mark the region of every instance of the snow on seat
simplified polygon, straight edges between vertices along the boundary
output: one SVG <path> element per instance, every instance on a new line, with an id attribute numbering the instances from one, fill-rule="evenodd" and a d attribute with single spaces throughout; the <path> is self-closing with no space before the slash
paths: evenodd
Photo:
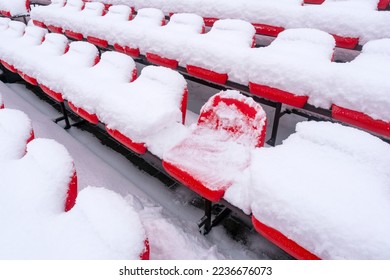
<path id="1" fill-rule="evenodd" d="M 91 41 L 91 38 L 95 38 L 95 42 L 99 43 L 99 46 L 107 47 L 109 43 L 113 45 L 113 43 L 115 40 L 115 36 L 113 31 L 115 27 L 118 22 L 124 22 L 128 21 L 132 19 L 132 10 L 130 7 L 123 5 L 116 5 L 114 6 L 110 6 L 107 12 L 104 16 L 100 17 L 88 18 L 88 21 L 86 21 L 82 31 L 84 37 L 86 38 L 89 36 Z"/>
<path id="2" fill-rule="evenodd" d="M 8 29 L 9 25 L 9 23 L 11 20 L 12 19 L 0 17 L 0 34 L 7 29 Z"/>
<path id="3" fill-rule="evenodd" d="M 336 119 L 365 129 L 386 137 L 390 139 L 390 98 L 389 94 L 390 86 L 386 72 L 390 65 L 390 39 L 382 39 L 380 40 L 371 41 L 364 45 L 362 52 L 351 63 L 337 64 L 333 63 L 331 69 L 334 76 L 331 77 L 333 84 L 324 86 L 317 90 L 324 96 L 330 96 L 333 103 L 332 108 L 332 117 Z"/>
<path id="4" fill-rule="evenodd" d="M 44 39 L 47 32 L 47 30 L 39 27 L 33 26 L 27 26 L 24 31 L 23 36 L 15 40 L 10 41 L 6 44 L 0 46 L 0 59 L 9 70 L 15 72 L 18 70 L 15 66 L 15 57 L 20 53 L 27 51 L 29 47 L 40 45 Z"/>
<path id="5" fill-rule="evenodd" d="M 191 133 L 181 142 L 163 155 L 163 165 L 166 171 L 179 181 L 208 200 L 217 202 L 223 197 L 225 192 L 239 176 L 241 172 L 249 166 L 251 161 L 251 152 L 254 148 L 263 146 L 266 127 L 266 116 L 261 106 L 252 99 L 243 96 L 236 91 L 226 91 L 214 95 L 202 108 L 198 122 L 192 129 Z"/>
<path id="6" fill-rule="evenodd" d="M 46 61 L 50 61 L 54 57 L 58 57 L 64 54 L 69 46 L 67 38 L 64 35 L 55 33 L 49 33 L 45 35 L 43 43 L 39 45 L 28 47 L 25 46 L 23 51 L 19 52 L 15 52 L 13 57 L 14 65 L 17 70 L 18 74 L 26 81 L 33 85 L 38 85 L 38 82 L 36 78 L 40 72 L 40 65 Z"/>
<path id="7" fill-rule="evenodd" d="M 353 8 L 357 6 L 355 4 L 360 5 L 364 8 L 373 9 L 384 10 L 389 6 L 390 0 L 357 0 L 359 1 L 353 0 L 348 0 L 343 4 L 348 8 L 354 9 Z M 305 5 L 306 4 L 315 4 L 319 5 L 320 4 L 325 4 L 325 5 L 333 2 L 337 2 L 339 0 L 304 0 Z"/>
<path id="8" fill-rule="evenodd" d="M 255 40 L 254 41 L 255 29 L 250 23 L 240 20 L 234 20 L 228 19 L 226 20 L 218 20 L 209 32 L 205 34 L 194 35 L 187 43 L 183 52 L 183 59 L 187 69 L 188 73 L 197 77 L 221 84 L 225 84 L 229 76 L 228 74 L 232 71 L 236 57 L 239 57 L 249 49 L 254 46 Z"/>
<path id="9" fill-rule="evenodd" d="M 297 124 L 297 132 L 289 137 L 283 144 L 274 148 L 256 150 L 253 154 L 251 167 L 252 180 L 251 185 L 252 209 L 254 226 L 259 232 L 298 259 L 390 259 L 389 221 L 390 209 L 389 185 L 390 179 L 390 146 L 376 137 L 359 130 L 327 122 L 306 122 Z"/>
<path id="10" fill-rule="evenodd" d="M 313 74 L 320 65 L 332 60 L 335 44 L 335 42 L 332 36 L 322 31 L 310 29 L 292 29 L 281 32 L 269 47 L 253 49 L 244 60 L 246 63 L 237 64 L 237 66 L 234 70 L 234 76 L 238 77 L 243 74 L 245 77 L 237 78 L 247 85 L 246 77 L 249 77 L 249 88 L 251 93 L 265 98 L 295 107 L 303 107 L 307 102 L 311 89 L 309 85 L 317 85 L 318 81 Z"/>
<path id="11" fill-rule="evenodd" d="M 63 33 L 64 29 L 64 25 L 66 25 L 68 20 L 68 16 L 82 10 L 84 7 L 84 2 L 81 0 L 67 0 L 65 5 L 62 8 L 58 2 L 58 6 L 53 7 L 47 6 L 51 8 L 44 9 L 47 7 L 43 7 L 40 9 L 33 9 L 31 13 L 31 18 L 34 20 L 43 21 L 47 28 L 52 32 L 59 33 Z"/>
<path id="12" fill-rule="evenodd" d="M 68 100 L 68 104 L 73 111 L 91 123 L 98 124 L 99 120 L 96 114 L 96 109 L 98 106 L 102 95 L 112 96 L 116 94 L 115 88 L 119 85 L 131 82 L 136 78 L 137 74 L 136 65 L 132 58 L 124 54 L 116 52 L 109 51 L 103 53 L 100 60 L 95 66 L 77 71 L 75 71 L 64 77 L 63 83 L 64 92 L 63 90 L 64 97 Z"/>
<path id="13" fill-rule="evenodd" d="M 132 20 L 127 22 L 117 22 L 114 27 L 112 31 L 111 38 L 114 38 L 114 41 L 109 43 L 114 46 L 115 50 L 125 53 L 134 57 L 137 57 L 141 54 L 139 49 L 141 41 L 147 31 L 153 28 L 160 26 L 165 25 L 165 17 L 161 10 L 151 8 L 147 8 L 138 10 L 136 17 Z"/>
<path id="14" fill-rule="evenodd" d="M 1 0 L 0 3 L 0 15 L 7 17 L 11 17 L 23 15 L 27 15 L 29 13 L 30 9 L 30 5 L 29 0 Z"/>
<path id="15" fill-rule="evenodd" d="M 26 26 L 24 23 L 16 21 L 9 21 L 8 24 L 8 28 L 1 31 L 0 34 L 0 40 L 2 44 L 0 46 L 0 54 L 2 53 L 2 49 L 16 41 L 21 37 L 23 36 Z M 2 61 L 0 57 L 0 61 L 3 65 L 7 69 L 12 72 L 16 72 L 16 69 L 12 66 L 14 65 L 9 65 L 6 61 Z"/>
<path id="16" fill-rule="evenodd" d="M 91 18 L 103 16 L 104 10 L 104 5 L 101 3 L 89 2 L 85 4 L 84 9 L 79 12 L 69 13 L 66 18 L 67 20 L 62 26 L 63 29 L 66 36 L 78 40 L 82 40 L 84 31 L 86 25 L 88 25 Z"/>
<path id="17" fill-rule="evenodd" d="M 145 53 L 147 60 L 153 63 L 174 69 L 178 66 L 180 61 L 182 60 L 181 55 L 183 47 L 190 38 L 196 34 L 204 33 L 204 25 L 203 20 L 201 17 L 194 14 L 174 14 L 167 25 L 160 28 L 150 29 L 145 37 L 141 45 L 141 52 Z"/>
<path id="18" fill-rule="evenodd" d="M 137 153 L 143 154 L 147 151 L 147 147 L 144 143 L 146 138 L 152 135 L 156 134 L 160 131 L 177 123 L 184 123 L 187 100 L 187 85 L 185 79 L 178 73 L 165 67 L 148 66 L 143 69 L 140 76 L 133 83 L 121 84 L 114 88 L 115 94 L 102 94 L 100 103 L 96 110 L 99 119 L 102 123 L 106 124 L 107 132 L 116 140 Z"/>
<path id="19" fill-rule="evenodd" d="M 64 147 L 52 140 L 44 139 L 35 139 L 27 145 L 27 154 L 19 160 L 7 161 L 0 161 L 0 171 L 2 180 L 0 182 L 0 202 L 2 206 L 0 212 L 1 229 L 0 236 L 0 259 L 140 259 L 145 249 L 146 236 L 138 215 L 130 205 L 119 195 L 102 188 L 88 187 L 80 192 L 76 201 L 76 194 L 72 199 L 76 204 L 65 210 L 69 196 L 69 188 L 70 184 L 76 185 L 74 167 L 72 159 Z M 78 188 L 74 188 L 75 194 Z"/>
<path id="20" fill-rule="evenodd" d="M 25 154 L 26 150 L 26 146 L 34 137 L 34 133 L 32 127 L 31 121 L 26 114 L 20 111 L 11 109 L 1 109 L 0 112 L 0 162 L 6 160 L 15 160 L 21 158 Z M 1 103 L 1 94 L 0 97 L 0 105 Z"/>
<path id="21" fill-rule="evenodd" d="M 30 15 L 33 23 L 35 25 L 43 28 L 47 28 L 46 27 L 45 21 L 47 17 L 53 9 L 55 10 L 61 8 L 63 8 L 66 3 L 66 0 L 51 0 L 51 1 L 50 5 L 44 6 L 39 6 L 33 7 L 33 8 Z"/>
<path id="22" fill-rule="evenodd" d="M 59 102 L 63 102 L 62 91 L 63 93 L 63 86 L 62 82 L 63 77 L 74 71 L 78 71 L 80 69 L 91 67 L 95 65 L 99 60 L 98 49 L 90 43 L 77 41 L 70 43 L 68 52 L 60 56 L 54 57 L 47 61 L 41 61 L 38 65 L 38 72 L 36 77 L 39 84 L 43 91 L 54 99 Z"/>

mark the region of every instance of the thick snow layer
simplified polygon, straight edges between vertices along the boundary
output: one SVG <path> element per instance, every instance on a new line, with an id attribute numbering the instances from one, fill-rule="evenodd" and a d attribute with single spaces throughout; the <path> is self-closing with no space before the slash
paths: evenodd
<path id="1" fill-rule="evenodd" d="M 204 23 L 201 17 L 194 14 L 174 14 L 167 25 L 161 27 L 148 30 L 140 45 L 140 49 L 142 53 L 150 53 L 159 55 L 165 58 L 174 59 L 180 62 L 182 61 L 183 51 L 183 47 L 191 37 L 202 32 L 204 27 Z"/>
<path id="2" fill-rule="evenodd" d="M 38 6 L 33 8 L 30 15 L 32 19 L 37 20 L 43 22 L 47 25 L 51 25 L 58 26 L 57 23 L 62 22 L 66 24 L 66 20 L 68 16 L 74 14 L 74 13 L 82 10 L 85 4 L 82 0 L 68 0 L 64 6 L 62 1 L 58 1 L 50 5 L 46 6 Z"/>
<path id="3" fill-rule="evenodd" d="M 181 123 L 182 115 L 180 108 L 183 95 L 187 85 L 185 80 L 181 75 L 174 71 L 166 68 L 153 66 L 148 66 L 142 70 L 140 77 L 131 83 L 118 85 L 115 90 L 117 92 L 113 95 L 104 95 L 97 109 L 99 119 L 111 129 L 117 130 L 134 141 L 139 142 L 143 142 L 145 137 L 149 136 L 177 122 Z"/>
<path id="4" fill-rule="evenodd" d="M 65 30 L 70 30 L 74 32 L 83 33 L 86 25 L 88 26 L 90 20 L 94 20 L 94 18 L 102 16 L 104 11 L 104 6 L 102 3 L 88 2 L 82 10 L 71 13 L 64 17 L 60 20 L 55 23 L 56 26 L 61 26 Z"/>
<path id="5" fill-rule="evenodd" d="M 91 67 L 96 63 L 96 59 L 98 56 L 98 52 L 97 48 L 93 45 L 89 43 L 85 42 L 77 41 L 70 43 L 69 47 L 69 51 L 62 55 L 58 56 L 50 57 L 50 60 L 44 60 L 40 61 L 35 65 L 37 73 L 33 76 L 38 78 L 37 79 L 39 83 L 44 85 L 52 90 L 56 92 L 62 93 L 63 89 L 61 83 L 58 83 L 64 76 L 73 71 L 76 71 L 80 69 Z M 61 68 L 57 67 L 61 64 Z"/>
<path id="6" fill-rule="evenodd" d="M 115 4 L 126 4 L 137 9 L 151 7 L 161 9 L 167 14 L 171 12 L 180 13 L 194 13 L 207 18 L 227 19 L 232 18 L 245 20 L 253 23 L 277 26 L 288 28 L 317 28 L 330 33 L 348 37 L 359 37 L 362 44 L 370 40 L 382 38 L 390 36 L 387 26 L 390 19 L 390 12 L 376 11 L 376 4 L 374 0 L 362 1 L 330 1 L 320 5 L 308 5 L 302 6 L 302 1 L 298 0 L 285 0 L 281 1 L 269 0 L 248 0 L 244 1 L 228 0 L 215 0 L 211 1 L 205 0 L 188 0 L 184 2 L 180 0 L 149 0 L 145 1 L 135 0 L 100 0 L 100 2 Z"/>
<path id="7" fill-rule="evenodd" d="M 0 29 L 1 30 L 0 37 L 2 43 L 2 45 L 4 41 L 4 45 L 8 40 L 11 40 L 22 36 L 26 27 L 27 26 L 23 23 L 18 21 L 2 21 L 2 24 L 3 26 L 7 24 L 8 22 L 8 28 L 4 28 Z"/>
<path id="8" fill-rule="evenodd" d="M 297 132 L 291 136 L 280 146 L 273 148 L 256 150 L 253 154 L 251 169 L 252 179 L 250 186 L 253 216 L 267 225 L 276 229 L 305 248 L 323 259 L 389 259 L 390 245 L 390 223 L 388 218 L 390 213 L 389 192 L 390 173 L 388 167 L 390 163 L 390 146 L 377 138 L 359 130 L 325 122 L 306 122 L 297 125 Z"/>
<path id="9" fill-rule="evenodd" d="M 32 77 L 36 77 L 40 73 L 39 66 L 42 62 L 47 61 L 51 61 L 54 57 L 58 57 L 64 54 L 66 49 L 68 45 L 68 40 L 64 35 L 60 34 L 53 33 L 49 33 L 45 35 L 45 39 L 43 43 L 37 46 L 33 46 L 29 47 L 25 46 L 23 47 L 23 51 L 18 51 L 14 53 L 13 58 L 15 68 L 24 73 Z M 20 50 L 20 48 L 17 49 Z"/>
<path id="10" fill-rule="evenodd" d="M 116 86 L 128 83 L 132 80 L 136 65 L 132 58 L 124 54 L 109 51 L 102 54 L 99 63 L 92 67 L 74 71 L 65 76 L 61 82 L 63 86 L 63 94 L 65 98 L 76 106 L 82 108 L 91 114 L 96 113 L 96 109 L 102 101 L 102 96 L 106 95 L 109 98 L 117 94 Z"/>
<path id="11" fill-rule="evenodd" d="M 44 37 L 47 33 L 47 30 L 39 27 L 33 26 L 27 26 L 24 31 L 23 36 L 13 41 L 7 43 L 9 44 L 0 44 L 0 58 L 13 66 L 15 62 L 15 57 L 22 53 L 26 52 L 31 47 L 36 46 L 41 44 L 44 39 Z"/>
<path id="12" fill-rule="evenodd" d="M 32 125 L 30 120 L 26 114 L 20 111 L 11 109 L 1 109 L 0 112 L 0 161 L 16 159 L 20 158 L 25 154 L 27 142 L 30 139 L 32 131 Z M 0 94 L 0 105 L 2 99 Z"/>
<path id="13" fill-rule="evenodd" d="M 132 48 L 139 48 L 141 41 L 145 36 L 146 32 L 151 29 L 162 25 L 165 21 L 165 17 L 161 10 L 156 9 L 152 8 L 139 9 L 136 16 L 132 21 L 120 21 L 116 22 L 111 33 L 107 39 L 113 38 L 107 41 L 112 45 L 117 44 L 121 46 L 129 46 Z"/>
<path id="14" fill-rule="evenodd" d="M 105 39 L 112 44 L 115 40 L 115 36 L 116 35 L 112 34 L 118 23 L 119 22 L 125 22 L 130 20 L 132 16 L 132 11 L 130 7 L 123 5 L 119 5 L 115 6 L 111 6 L 108 11 L 104 16 L 100 17 L 86 17 L 84 25 L 80 29 L 81 33 L 85 36 L 90 36 L 102 39 Z M 74 30 L 71 26 L 69 30 Z"/>
<path id="15" fill-rule="evenodd" d="M 51 121 L 59 114 L 51 106 L 43 102 L 28 90 L 18 84 L 6 86 L 0 82 L 0 89 L 8 106 L 26 111 L 33 121 L 35 131 L 38 135 L 56 139 L 65 145 L 74 158 L 77 169 L 80 189 L 90 185 L 102 185 L 123 195 L 131 205 L 135 205 L 143 223 L 152 248 L 151 253 L 151 259 L 242 259 L 287 258 L 286 254 L 254 232 L 245 231 L 245 244 L 233 240 L 222 226 L 215 227 L 212 232 L 205 236 L 200 235 L 195 221 L 204 214 L 201 210 L 191 205 L 194 194 L 184 187 L 179 187 L 174 191 L 168 188 L 164 184 L 140 170 L 126 159 L 111 149 L 104 146 L 93 135 L 74 127 L 66 131 Z M 143 208 L 137 200 L 137 196 L 142 201 Z M 210 90 L 205 88 L 205 93 Z"/>
<path id="16" fill-rule="evenodd" d="M 321 65 L 331 61 L 335 45 L 335 41 L 332 36 L 322 31 L 311 29 L 291 29 L 283 32 L 268 46 L 263 48 L 256 48 L 248 51 L 245 58 L 241 62 L 237 61 L 234 68 L 234 76 L 238 78 L 243 84 L 247 84 L 247 78 L 251 82 L 256 84 L 265 85 L 287 91 L 297 95 L 309 95 L 314 86 L 318 86 L 318 82 L 316 76 L 313 77 L 313 73 L 319 73 L 315 70 Z M 330 73 L 320 73 L 325 75 Z"/>
<path id="17" fill-rule="evenodd" d="M 6 18 L 0 17 L 0 31 L 2 31 L 8 28 L 8 25 L 11 20 L 8 18 Z"/>
<path id="18" fill-rule="evenodd" d="M 74 173 L 74 166 L 72 158 L 64 147 L 53 140 L 45 139 L 32 140 L 28 145 L 27 141 L 32 135 L 31 121 L 24 112 L 11 109 L 1 109 L 0 114 L 0 172 L 1 176 L 0 189 L 0 202 L 2 206 L 0 212 L 0 222 L 2 230 L 0 234 L 0 259 L 139 259 L 140 253 L 144 250 L 145 232 L 138 215 L 132 207 L 120 196 L 111 191 L 105 189 L 88 187 L 82 190 L 77 199 L 76 205 L 70 212 L 64 213 L 64 209 L 69 183 Z"/>
<path id="19" fill-rule="evenodd" d="M 217 21 L 209 32 L 205 34 L 198 34 L 191 37 L 184 46 L 183 53 L 183 59 L 186 64 L 200 67 L 220 73 L 230 73 L 234 67 L 237 56 L 241 57 L 241 54 L 245 52 L 252 47 L 255 30 L 253 26 L 246 21 L 226 19 Z"/>
<path id="20" fill-rule="evenodd" d="M 29 10 L 28 1 L 26 0 L 1 0 L 0 3 L 0 11 L 4 11 L 9 12 L 11 16 L 25 15 L 28 14 Z"/>

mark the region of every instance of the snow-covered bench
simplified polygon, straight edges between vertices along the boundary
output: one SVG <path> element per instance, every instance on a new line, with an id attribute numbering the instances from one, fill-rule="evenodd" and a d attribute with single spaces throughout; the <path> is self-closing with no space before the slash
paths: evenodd
<path id="1" fill-rule="evenodd" d="M 30 9 L 30 1 L 28 0 L 0 0 L 0 15 L 4 16 L 5 17 L 12 17 L 26 15 L 29 13 Z"/>
<path id="2" fill-rule="evenodd" d="M 120 196 L 103 188 L 89 187 L 83 189 L 77 197 L 77 178 L 75 168 L 72 159 L 64 147 L 53 140 L 45 139 L 39 139 L 31 140 L 31 122 L 24 113 L 10 109 L 1 109 L 0 114 L 0 150 L 0 202 L 2 206 L 0 212 L 0 222 L 1 226 L 0 239 L 1 248 L 0 259 L 149 259 L 149 250 L 146 240 L 146 235 L 138 215 L 132 207 Z"/>
<path id="3" fill-rule="evenodd" d="M 292 135 L 278 147 L 258 149 L 252 153 L 252 162 L 249 169 L 250 183 L 237 188 L 224 198 L 244 197 L 240 204 L 236 201 L 237 206 L 243 208 L 248 207 L 252 213 L 255 228 L 267 238 L 292 255 L 300 259 L 390 259 L 390 239 L 388 233 L 390 229 L 390 199 L 389 195 L 390 181 L 390 146 L 379 139 L 360 130 L 326 122 L 306 122 L 297 124 L 297 132 Z"/>
<path id="4" fill-rule="evenodd" d="M 241 19 L 250 22 L 255 26 L 257 33 L 274 37 L 284 30 L 291 28 L 314 28 L 322 30 L 334 35 L 338 47 L 355 48 L 360 42 L 361 46 L 370 40 L 377 39 L 390 36 L 387 26 L 390 15 L 388 11 L 377 11 L 377 7 L 383 9 L 388 6 L 388 0 L 336 1 L 327 1 L 321 5 L 302 5 L 302 0 L 270 0 L 260 1 L 256 0 L 236 1 L 216 0 L 212 1 L 204 0 L 189 0 L 184 2 L 180 0 L 169 0 L 165 1 L 157 0 L 98 0 L 101 2 L 113 4 L 126 4 L 137 9 L 152 7 L 163 10 L 166 15 L 174 13 L 194 13 L 203 17 L 207 25 L 211 26 L 217 19 Z"/>
<path id="5" fill-rule="evenodd" d="M 223 197 L 225 192 L 240 175 L 240 173 L 250 165 L 250 154 L 254 147 L 263 147 L 266 127 L 266 116 L 261 106 L 250 98 L 245 97 L 236 91 L 225 91 L 215 95 L 203 106 L 197 124 L 193 126 L 188 136 L 163 155 L 163 166 L 169 174 L 188 187 L 210 201 L 217 202 Z"/>

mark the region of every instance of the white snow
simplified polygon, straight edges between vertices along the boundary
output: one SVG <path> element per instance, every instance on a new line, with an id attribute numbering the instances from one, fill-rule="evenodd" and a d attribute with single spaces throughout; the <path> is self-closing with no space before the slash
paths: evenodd
<path id="1" fill-rule="evenodd" d="M 26 114 L 20 111 L 11 109 L 0 109 L 0 160 L 2 161 L 6 160 L 19 159 L 25 154 L 27 141 L 30 139 L 32 131 L 32 125 L 30 120 Z M 0 105 L 2 99 L 0 93 Z"/>
<path id="2" fill-rule="evenodd" d="M 33 94 L 20 85 L 12 85 L 8 88 L 0 82 L 0 89 L 8 107 L 22 109 L 27 112 L 34 122 L 34 129 L 37 135 L 56 139 L 65 145 L 74 158 L 79 180 L 79 188 L 82 189 L 89 185 L 101 185 L 121 194 L 139 214 L 147 235 L 150 242 L 152 259 L 241 259 L 286 258 L 285 254 L 253 231 L 247 234 L 248 244 L 244 245 L 231 239 L 226 233 L 223 227 L 217 227 L 207 236 L 200 235 L 194 222 L 202 216 L 202 211 L 190 205 L 187 201 L 191 200 L 194 195 L 185 188 L 179 188 L 174 193 L 160 182 L 148 175 L 140 171 L 127 160 L 110 149 L 105 147 L 94 137 L 73 127 L 67 132 L 50 120 L 59 114 L 52 110 L 50 106 L 36 98 Z M 73 210 L 63 215 L 68 216 L 77 209 L 77 204 Z M 80 238 L 84 239 L 87 235 L 82 234 Z M 17 248 L 15 248 L 15 258 L 17 258 Z M 103 221 L 111 225 L 110 221 Z M 82 191 L 78 197 L 81 199 Z M 52 246 L 60 246 L 58 243 Z M 49 231 L 46 236 L 50 237 Z M 60 223 L 66 219 L 62 218 Z"/>
<path id="3" fill-rule="evenodd" d="M 138 259 L 144 248 L 145 233 L 138 215 L 123 198 L 111 191 L 105 189 L 88 187 L 82 190 L 77 199 L 76 206 L 68 212 L 64 214 L 64 207 L 68 189 L 68 185 L 74 172 L 74 165 L 72 159 L 64 147 L 53 140 L 45 139 L 36 139 L 27 144 L 27 140 L 31 135 L 31 122 L 25 113 L 11 109 L 1 109 L 0 114 L 0 132 L 1 136 L 0 167 L 1 180 L 0 185 L 0 201 L 1 205 L 0 218 L 2 230 L 0 234 L 0 259 Z"/>
<path id="4" fill-rule="evenodd" d="M 166 68 L 153 66 L 148 66 L 143 69 L 141 75 L 134 82 L 126 84 L 119 84 L 115 89 L 115 94 L 102 96 L 99 104 L 96 108 L 99 119 L 109 127 L 107 128 L 118 130 L 124 135 L 136 142 L 144 142 L 144 138 L 154 134 L 171 125 L 182 121 L 182 114 L 180 108 L 181 102 L 186 86 L 186 81 L 181 75 L 174 71 Z"/>
<path id="5" fill-rule="evenodd" d="M 389 167 L 390 161 L 390 146 L 377 138 L 359 130 L 325 122 L 308 122 L 298 124 L 296 133 L 292 135 L 280 146 L 274 148 L 260 149 L 254 152 L 250 169 L 252 177 L 250 186 L 252 211 L 255 217 L 267 225 L 276 229 L 305 248 L 323 259 L 389 259 L 390 240 L 388 235 L 390 224 L 388 217 L 390 213 L 389 195 L 390 179 Z"/>
<path id="6" fill-rule="evenodd" d="M 115 4 L 125 4 L 136 8 L 136 9 L 153 7 L 163 10 L 165 14 L 173 13 L 194 13 L 206 18 L 229 19 L 240 19 L 257 24 L 264 24 L 286 28 L 316 28 L 325 31 L 329 33 L 347 37 L 355 37 L 359 38 L 362 44 L 374 39 L 378 39 L 390 36 L 390 32 L 387 27 L 390 17 L 390 13 L 386 11 L 376 11 L 376 0 L 360 1 L 330 1 L 320 5 L 301 5 L 302 0 L 285 0 L 281 1 L 269 0 L 248 0 L 244 1 L 228 0 L 189 0 L 185 1 L 177 0 L 149 0 L 145 1 L 137 0 L 100 0 L 100 2 Z"/>
<path id="7" fill-rule="evenodd" d="M 9 12 L 11 16 L 25 15 L 28 14 L 29 11 L 28 0 L 1 0 L 0 3 L 0 11 L 4 11 Z"/>

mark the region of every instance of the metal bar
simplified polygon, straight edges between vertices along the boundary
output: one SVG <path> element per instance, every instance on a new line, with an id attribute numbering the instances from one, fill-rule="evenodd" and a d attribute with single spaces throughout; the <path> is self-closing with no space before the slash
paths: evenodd
<path id="1" fill-rule="evenodd" d="M 71 127 L 70 124 L 68 115 L 64 102 L 60 102 L 61 110 L 63 114 L 63 120 L 65 121 L 65 125 L 64 129 L 69 129 Z"/>
<path id="2" fill-rule="evenodd" d="M 281 117 L 281 113 L 282 105 L 281 103 L 277 103 L 275 110 L 273 124 L 272 132 L 271 137 L 266 143 L 272 146 L 275 146 L 278 130 L 279 125 L 279 121 Z"/>

